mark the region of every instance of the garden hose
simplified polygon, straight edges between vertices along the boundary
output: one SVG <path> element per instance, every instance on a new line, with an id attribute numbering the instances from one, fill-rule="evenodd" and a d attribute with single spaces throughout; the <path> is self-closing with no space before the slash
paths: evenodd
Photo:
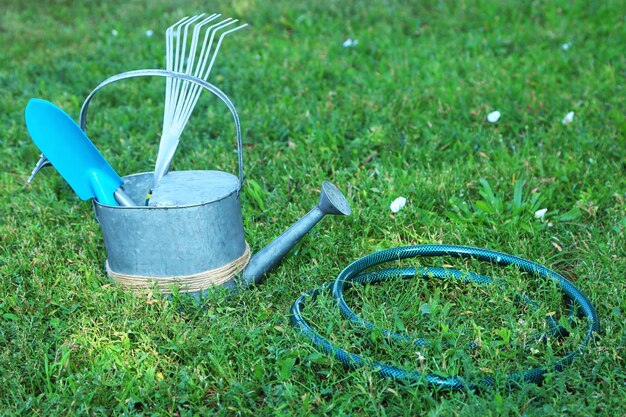
<path id="1" fill-rule="evenodd" d="M 446 376 L 403 369 L 377 361 L 367 359 L 338 347 L 317 333 L 302 316 L 302 312 L 307 302 L 312 301 L 324 291 L 331 292 L 343 316 L 356 325 L 368 329 L 374 329 L 374 325 L 366 321 L 354 313 L 344 300 L 344 290 L 356 284 L 363 285 L 396 279 L 418 277 L 453 278 L 467 283 L 474 282 L 481 285 L 494 283 L 494 279 L 476 273 L 460 271 L 452 268 L 428 267 L 403 267 L 386 269 L 363 273 L 369 268 L 387 262 L 410 258 L 446 256 L 465 259 L 469 258 L 502 266 L 514 266 L 521 271 L 552 282 L 563 292 L 568 301 L 571 310 L 570 316 L 576 312 L 587 320 L 587 326 L 584 338 L 577 348 L 551 363 L 544 366 L 505 375 L 506 380 L 513 383 L 530 382 L 538 383 L 542 381 L 548 372 L 560 371 L 573 362 L 576 356 L 580 355 L 596 333 L 600 331 L 599 319 L 594 308 L 586 296 L 569 281 L 559 274 L 539 264 L 515 256 L 479 248 L 451 245 L 436 245 L 432 244 L 399 247 L 373 253 L 357 260 L 346 267 L 335 280 L 303 294 L 291 306 L 291 323 L 313 344 L 345 365 L 354 368 L 369 366 L 381 376 L 411 382 L 424 382 L 435 387 L 451 390 L 470 389 L 493 386 L 496 381 L 492 375 L 474 376 L 467 378 L 460 376 Z M 395 340 L 412 340 L 407 336 L 387 330 L 380 330 L 385 337 Z M 547 318 L 552 334 L 559 335 L 564 333 L 559 324 L 549 316 Z M 522 296 L 521 301 L 527 305 L 536 306 L 535 302 L 528 296 Z M 418 339 L 413 342 L 419 346 L 428 342 L 423 339 Z"/>

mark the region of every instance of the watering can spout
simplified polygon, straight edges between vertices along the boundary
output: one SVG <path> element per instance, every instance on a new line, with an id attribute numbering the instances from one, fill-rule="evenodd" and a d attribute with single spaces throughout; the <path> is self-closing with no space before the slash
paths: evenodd
<path id="1" fill-rule="evenodd" d="M 317 205 L 282 234 L 269 244 L 253 256 L 242 274 L 246 284 L 255 284 L 260 282 L 267 273 L 280 263 L 284 257 L 326 214 L 345 215 L 350 215 L 351 211 L 350 204 L 338 188 L 329 182 L 325 181 L 322 186 L 321 194 Z"/>

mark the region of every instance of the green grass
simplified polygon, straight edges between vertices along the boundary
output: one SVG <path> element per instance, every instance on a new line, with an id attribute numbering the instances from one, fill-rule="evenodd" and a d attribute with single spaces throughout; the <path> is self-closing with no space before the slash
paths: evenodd
<path id="1" fill-rule="evenodd" d="M 0 121 L 0 191 L 0 414 L 11 415 L 358 415 L 616 415 L 626 407 L 624 296 L 626 289 L 626 82 L 624 1 L 494 2 L 287 2 L 235 1 L 225 7 L 221 2 L 166 1 L 54 2 L 4 2 L 0 10 Z M 106 253 L 89 202 L 81 202 L 53 169 L 44 170 L 29 187 L 24 183 L 39 154 L 24 126 L 23 109 L 31 96 L 54 101 L 76 119 L 83 99 L 102 79 L 125 70 L 164 67 L 163 30 L 183 15 L 216 10 L 252 24 L 226 40 L 211 79 L 235 101 L 244 127 L 246 183 L 242 199 L 247 240 L 257 251 L 315 204 L 321 181 L 330 179 L 344 190 L 354 206 L 351 218 L 326 218 L 258 288 L 230 297 L 219 291 L 211 295 L 204 309 L 187 308 L 184 300 L 167 302 L 153 296 L 127 294 L 108 281 L 103 269 Z M 376 250 L 421 243 L 463 244 L 497 250 L 534 260 L 564 274 L 589 296 L 601 319 L 603 333 L 578 361 L 562 373 L 551 374 L 543 385 L 528 384 L 511 389 L 500 383 L 492 390 L 449 393 L 377 377 L 372 369 L 349 370 L 312 347 L 288 325 L 288 307 L 300 293 L 332 279 L 349 262 Z M 528 336 L 542 330 L 546 312 L 564 313 L 555 290 L 507 270 L 493 272 L 511 282 L 511 294 L 453 282 L 418 280 L 360 288 L 348 293 L 350 305 L 375 324 L 436 341 L 426 349 L 388 343 L 377 333 L 363 333 L 345 324 L 327 297 L 322 297 L 305 312 L 325 336 L 354 352 L 407 367 L 453 374 L 509 371 L 538 365 L 575 346 L 580 333 L 574 327 L 572 339 L 533 346 Z M 150 171 L 156 158 L 162 111 L 163 82 L 158 80 L 133 80 L 102 90 L 91 107 L 87 132 L 120 174 Z M 205 95 L 184 134 L 172 169 L 219 169 L 234 172 L 233 131 L 227 110 Z M 515 288 L 526 288 L 541 305 L 536 312 L 510 300 Z M 409 199 L 406 208 L 392 216 L 389 202 L 401 195 Z M 503 115 L 497 124 L 486 123 L 486 115 L 497 108 Z M 470 354 L 462 347 L 480 338 L 480 351 Z M 565 126 L 560 122 L 568 111 L 575 111 L 574 122 Z M 341 47 L 348 37 L 359 40 L 356 48 Z M 549 209 L 543 220 L 533 216 L 539 208 Z"/>

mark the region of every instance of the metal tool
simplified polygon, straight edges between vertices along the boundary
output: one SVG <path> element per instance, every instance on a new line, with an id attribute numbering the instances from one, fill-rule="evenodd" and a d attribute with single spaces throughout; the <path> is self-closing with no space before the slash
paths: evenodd
<path id="1" fill-rule="evenodd" d="M 134 277 L 168 278 L 193 275 L 224 266 L 241 257 L 246 250 L 240 199 L 240 192 L 244 179 L 242 135 L 238 113 L 230 99 L 215 86 L 201 79 L 185 74 L 161 70 L 139 70 L 119 74 L 104 81 L 87 97 L 81 109 L 80 126 L 85 129 L 89 104 L 96 93 L 107 85 L 125 79 L 144 76 L 172 77 L 187 81 L 211 92 L 224 102 L 232 114 L 236 130 L 239 170 L 238 175 L 217 171 L 172 171 L 166 175 L 155 191 L 161 194 L 148 206 L 126 207 L 111 207 L 94 200 L 94 211 L 102 229 L 110 273 Z M 242 271 L 243 280 L 239 281 L 235 276 L 220 285 L 229 287 L 258 283 L 298 242 L 309 230 L 327 214 L 349 215 L 351 211 L 348 201 L 336 187 L 326 181 L 322 186 L 320 199 L 317 206 L 266 247 L 252 257 L 246 268 Z M 153 186 L 153 172 L 124 176 L 125 191 L 138 202 Z M 203 185 L 207 188 L 195 193 L 189 184 Z M 185 186 L 191 195 L 185 198 Z"/>
<path id="2" fill-rule="evenodd" d="M 31 173 L 28 179 L 27 178 L 27 183 L 30 183 L 39 172 L 41 169 L 47 166 L 52 166 L 52 165 L 45 155 L 41 154 L 40 158 L 31 172 Z"/>
<path id="3" fill-rule="evenodd" d="M 25 112 L 26 123 L 30 136 L 45 157 L 56 169 L 83 201 L 94 197 L 102 204 L 114 206 L 121 205 L 135 205 L 121 188 L 123 181 L 108 163 L 82 130 L 65 112 L 50 102 L 41 99 L 33 98 L 28 103 Z M 31 175 L 31 179 L 46 163 L 42 157 Z"/>
<path id="4" fill-rule="evenodd" d="M 210 73 L 223 40 L 225 36 L 248 25 L 240 25 L 222 33 L 215 46 L 213 46 L 215 35 L 219 31 L 235 24 L 238 20 L 230 18 L 222 20 L 207 27 L 204 36 L 201 49 L 198 49 L 199 40 L 202 30 L 210 23 L 219 18 L 221 14 L 213 14 L 207 17 L 203 14 L 185 17 L 166 30 L 166 70 L 186 74 L 206 81 Z M 153 187 L 157 186 L 159 182 L 167 172 L 183 131 L 199 98 L 202 88 L 197 85 L 186 80 L 167 78 L 166 84 L 163 126 L 160 144 L 156 162 Z M 189 40 L 189 30 L 193 27 L 192 35 Z"/>

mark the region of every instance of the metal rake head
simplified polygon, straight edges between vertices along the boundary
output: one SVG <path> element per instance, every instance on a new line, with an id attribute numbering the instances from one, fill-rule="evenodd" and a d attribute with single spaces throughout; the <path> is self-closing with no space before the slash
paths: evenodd
<path id="1" fill-rule="evenodd" d="M 206 81 L 212 69 L 224 38 L 228 35 L 248 25 L 245 24 L 232 27 L 239 20 L 230 18 L 220 19 L 221 14 L 202 14 L 183 18 L 167 29 L 165 34 L 166 42 L 166 70 L 187 74 Z M 154 186 L 167 172 L 182 133 L 200 96 L 202 89 L 198 86 L 187 81 L 168 78 L 166 82 L 166 90 L 164 111 L 163 128 L 155 170 Z M 200 41 L 202 33 L 205 33 L 200 47 Z M 216 35 L 220 32 L 219 37 L 215 43 Z"/>

